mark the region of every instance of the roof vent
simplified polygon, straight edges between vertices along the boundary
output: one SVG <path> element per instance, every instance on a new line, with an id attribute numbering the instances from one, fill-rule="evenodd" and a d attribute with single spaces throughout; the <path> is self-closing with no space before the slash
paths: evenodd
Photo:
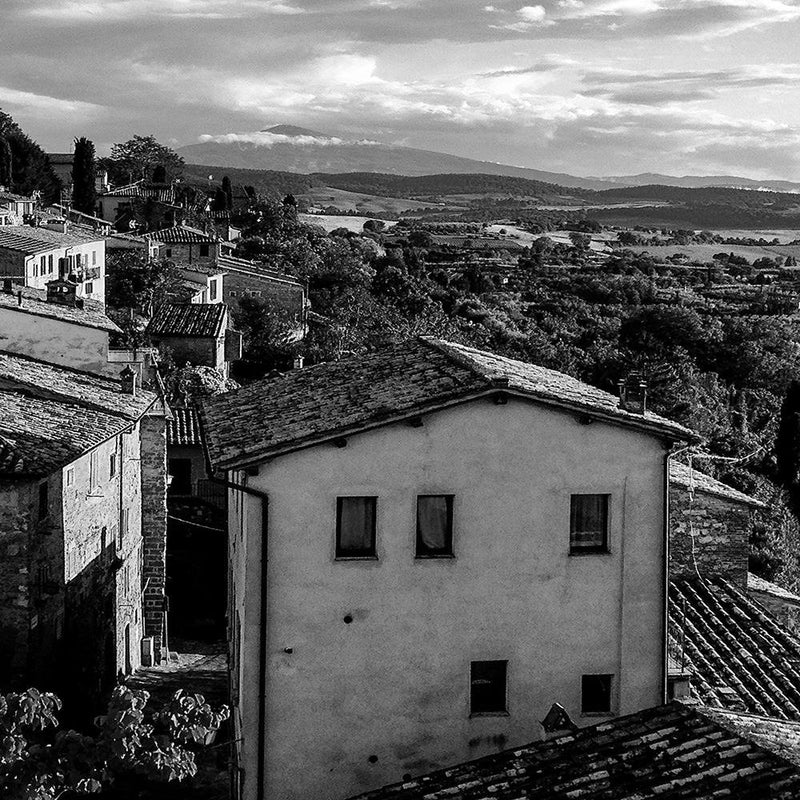
<path id="1" fill-rule="evenodd" d="M 553 703 L 547 715 L 541 722 L 546 739 L 551 739 L 570 734 L 577 730 L 578 726 L 574 723 L 568 713 L 560 703 Z"/>
<path id="2" fill-rule="evenodd" d="M 128 394 L 135 396 L 137 389 L 137 373 L 130 366 L 126 366 L 120 373 L 121 387 L 122 392 Z"/>
<path id="3" fill-rule="evenodd" d="M 647 391 L 647 383 L 638 372 L 631 372 L 626 379 L 618 381 L 618 385 L 620 397 L 620 408 L 631 413 L 644 415 L 646 411 Z"/>

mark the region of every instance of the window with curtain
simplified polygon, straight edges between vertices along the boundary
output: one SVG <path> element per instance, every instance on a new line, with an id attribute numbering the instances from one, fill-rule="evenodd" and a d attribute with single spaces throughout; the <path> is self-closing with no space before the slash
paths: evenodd
<path id="1" fill-rule="evenodd" d="M 605 494 L 573 494 L 571 498 L 570 527 L 570 554 L 597 553 L 608 552 L 608 517 L 609 495 Z"/>
<path id="2" fill-rule="evenodd" d="M 376 556 L 376 497 L 338 497 L 337 501 L 336 558 L 363 558 Z"/>
<path id="3" fill-rule="evenodd" d="M 453 520 L 453 495 L 418 495 L 417 502 L 416 558 L 453 556 L 452 536 Z"/>

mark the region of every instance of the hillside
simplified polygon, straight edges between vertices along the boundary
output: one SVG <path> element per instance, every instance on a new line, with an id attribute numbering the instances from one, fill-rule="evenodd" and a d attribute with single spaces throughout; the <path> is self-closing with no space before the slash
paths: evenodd
<path id="1" fill-rule="evenodd" d="M 637 175 L 600 177 L 595 180 L 626 186 L 665 185 L 687 188 L 724 187 L 764 190 L 795 193 L 800 192 L 800 183 L 782 180 L 759 180 L 727 175 L 721 176 L 673 176 L 657 173 L 642 173 Z"/>

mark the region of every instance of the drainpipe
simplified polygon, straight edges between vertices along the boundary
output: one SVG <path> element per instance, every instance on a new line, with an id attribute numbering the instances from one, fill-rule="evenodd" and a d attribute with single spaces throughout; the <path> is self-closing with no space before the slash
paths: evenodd
<path id="1" fill-rule="evenodd" d="M 259 706 L 257 748 L 257 800 L 265 800 L 265 754 L 266 720 L 267 640 L 267 598 L 268 534 L 268 515 L 269 499 L 267 493 L 260 491 L 239 483 L 210 475 L 212 481 L 225 487 L 259 498 L 261 507 L 260 589 L 258 679 L 258 690 Z"/>
<path id="2" fill-rule="evenodd" d="M 674 443 L 665 455 L 664 462 L 664 495 L 663 499 L 664 517 L 663 549 L 662 558 L 662 589 L 664 593 L 664 605 L 662 617 L 663 628 L 662 633 L 663 650 L 661 683 L 662 703 L 667 702 L 669 647 L 669 560 L 670 548 L 669 544 L 670 536 L 670 476 L 671 470 L 670 466 L 672 458 L 690 449 L 691 445 L 684 446 L 676 450 Z"/>

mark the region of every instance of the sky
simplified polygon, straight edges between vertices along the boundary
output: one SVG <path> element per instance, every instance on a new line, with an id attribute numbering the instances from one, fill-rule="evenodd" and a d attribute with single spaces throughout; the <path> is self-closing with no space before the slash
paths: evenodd
<path id="1" fill-rule="evenodd" d="M 136 134 L 151 134 L 173 147 L 227 134 L 247 135 L 277 124 L 299 125 L 348 141 L 369 140 L 433 150 L 484 160 L 586 176 L 600 176 L 655 172 L 677 175 L 725 174 L 800 181 L 800 0 L 495 0 L 490 4 L 468 0 L 3 0 L 3 22 L 0 28 L 0 106 L 48 151 L 68 152 L 75 136 L 89 136 L 101 153 Z"/>

